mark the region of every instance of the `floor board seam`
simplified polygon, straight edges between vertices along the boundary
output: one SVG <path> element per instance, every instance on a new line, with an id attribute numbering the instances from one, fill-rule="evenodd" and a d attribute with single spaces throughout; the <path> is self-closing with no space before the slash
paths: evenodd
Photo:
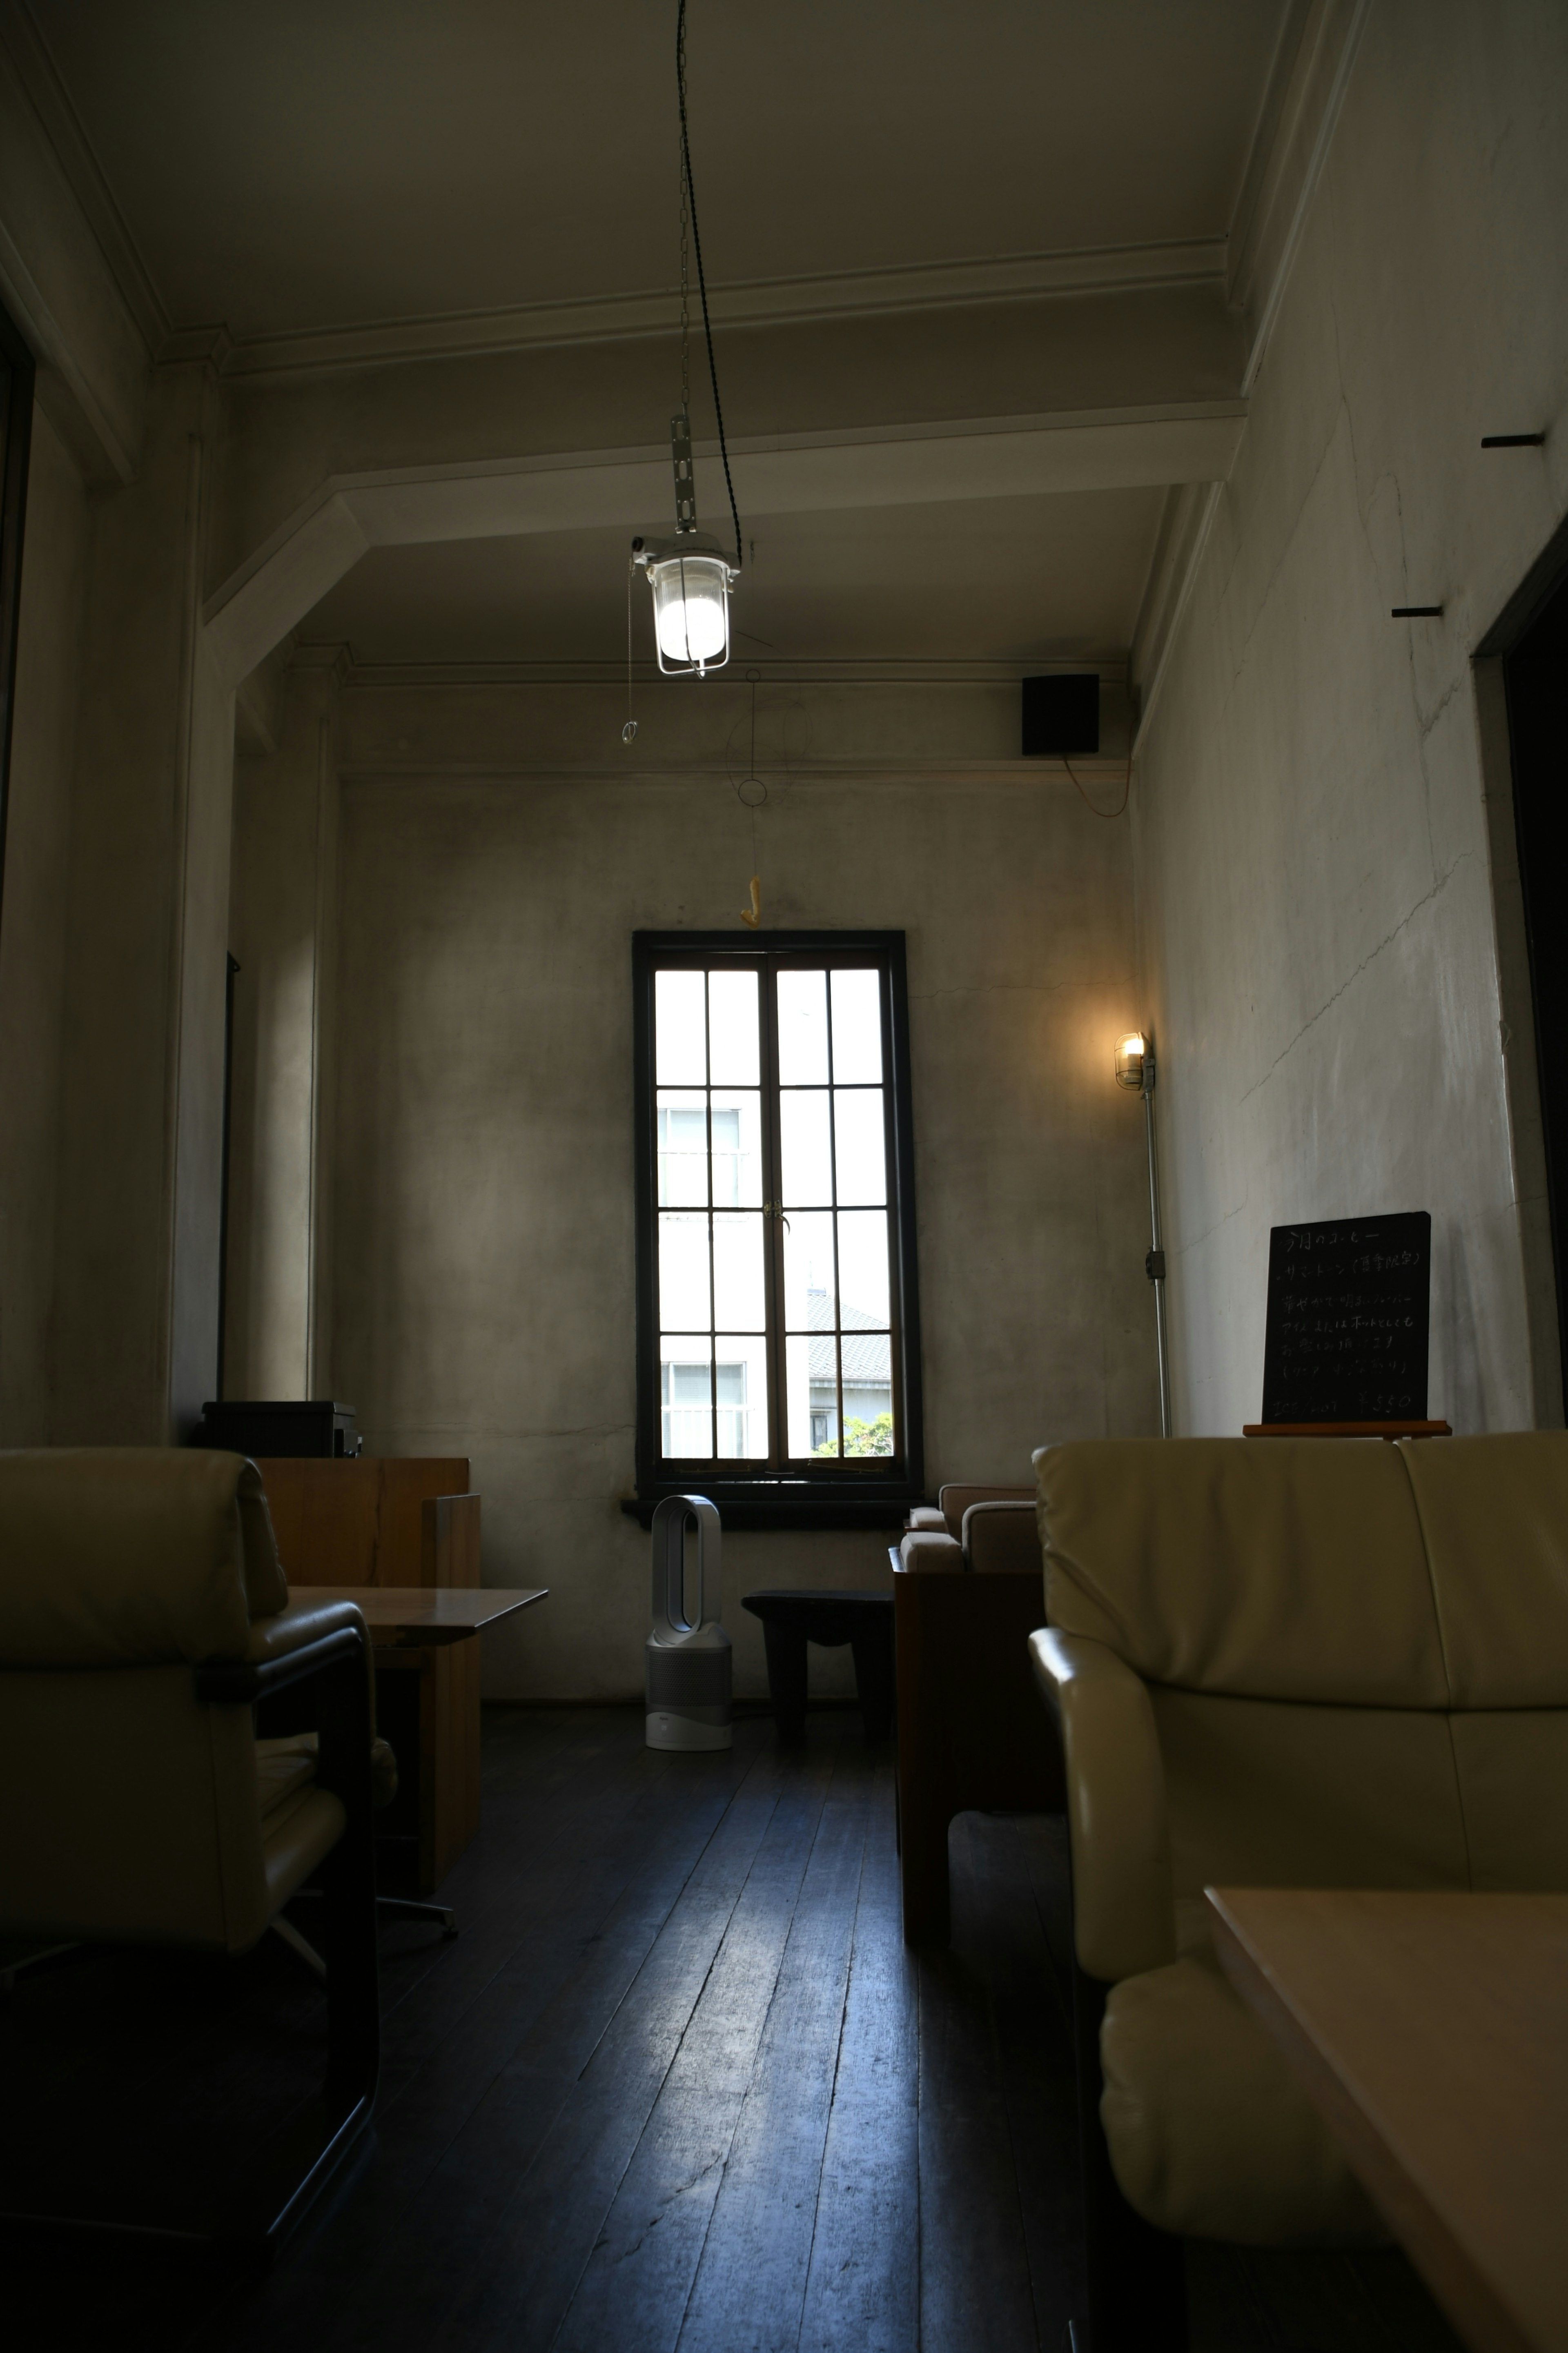
<path id="1" fill-rule="evenodd" d="M 752 2084 L 778 1995 L 779 1981 L 793 1932 L 800 1895 L 821 1834 L 822 1820 L 838 1768 L 830 1767 L 824 1780 L 811 1841 L 791 1905 L 790 1926 L 780 1947 L 767 2004 L 758 2029 L 757 2047 L 746 2092 L 738 2102 L 726 2142 L 715 2195 L 683 2302 L 680 2321 L 673 2343 L 673 2353 L 680 2353 L 711 2236 L 736 2133 Z"/>
<path id="2" fill-rule="evenodd" d="M 819 2164 L 811 2231 L 805 2264 L 800 2313 L 795 2334 L 796 2353 L 800 2353 L 818 2236 L 822 2189 L 822 2178 L 837 2101 L 845 2029 L 849 2015 L 866 1862 L 868 1839 L 863 1835 L 860 1872 L 857 1880 L 854 1913 L 850 1930 L 849 1958 L 842 1998 L 832 2078 L 824 2126 L 821 2158 Z"/>

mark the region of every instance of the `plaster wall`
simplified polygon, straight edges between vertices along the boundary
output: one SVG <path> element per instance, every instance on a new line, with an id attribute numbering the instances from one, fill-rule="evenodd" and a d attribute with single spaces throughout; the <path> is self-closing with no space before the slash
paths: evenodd
<path id="1" fill-rule="evenodd" d="M 337 792 L 332 756 L 334 687 L 330 672 L 304 670 L 286 673 L 279 740 L 270 753 L 236 761 L 229 947 L 236 959 L 230 1125 L 229 1211 L 223 1391 L 228 1398 L 304 1398 L 312 1394 L 319 1232 L 318 1126 L 321 1018 L 332 956 L 330 934 Z"/>
<path id="2" fill-rule="evenodd" d="M 1479 11 L 1454 0 L 1384 0 L 1372 13 L 1228 483 L 1215 492 L 1212 526 L 1161 686 L 1143 727 L 1133 797 L 1143 991 L 1160 1049 L 1160 1129 L 1167 1210 L 1176 1427 L 1183 1432 L 1233 1432 L 1259 1411 L 1269 1228 L 1285 1221 L 1427 1207 L 1435 1219 L 1430 1409 L 1467 1431 L 1562 1419 L 1551 1323 L 1531 1298 L 1540 1155 L 1510 1121 L 1475 649 L 1568 506 L 1568 315 L 1558 297 L 1568 210 L 1568 16 L 1544 0 Z M 1482 434 L 1544 429 L 1543 450 L 1481 451 Z M 1438 620 L 1393 621 L 1391 607 L 1440 603 Z"/>
<path id="3" fill-rule="evenodd" d="M 212 1387 L 216 1368 L 224 962 L 228 916 L 235 698 L 204 654 L 197 626 L 208 436 L 208 375 L 195 366 L 159 368 L 150 395 L 142 473 L 94 499 L 77 716 L 64 1017 L 54 1338 L 58 1442 L 163 1443 L 185 1432 Z"/>
<path id="4" fill-rule="evenodd" d="M 34 416 L 9 782 L 4 902 L 0 908 L 0 1446 L 47 1444 L 52 1436 L 51 1334 L 75 714 L 90 527 L 86 492 L 74 463 L 40 408 Z"/>
<path id="5" fill-rule="evenodd" d="M 332 1390 L 356 1405 L 368 1451 L 469 1453 L 483 1500 L 485 1580 L 549 1584 L 550 1603 L 488 1647 L 489 1689 L 497 1695 L 628 1696 L 640 1687 L 648 1609 L 648 1539 L 620 1506 L 633 1487 L 634 1358 L 630 934 L 635 928 L 735 928 L 758 863 L 767 925 L 902 927 L 908 944 L 928 1476 L 1027 1481 L 1030 1448 L 1050 1438 L 1152 1430 L 1158 1424 L 1151 1314 L 1145 1275 L 1142 1120 L 1110 1082 L 1110 1042 L 1135 1006 L 1128 828 L 1094 816 L 1062 772 L 961 762 L 926 774 L 865 754 L 877 695 L 802 686 L 763 712 L 758 762 L 772 781 L 755 839 L 721 750 L 738 705 L 712 688 L 668 688 L 657 719 L 669 765 L 618 768 L 620 708 L 594 688 L 346 689 L 340 708 L 341 860 Z M 759 1630 L 737 1599 L 758 1584 L 885 1584 L 885 1535 L 732 1535 L 726 1546 L 726 1609 L 742 1694 L 766 1689 Z M 969 745 L 991 755 L 990 689 L 971 692 Z M 826 1690 L 848 1688 L 847 1653 L 815 1659 Z M 786 712 L 802 732 L 783 765 Z M 553 765 L 530 763 L 542 736 Z"/>

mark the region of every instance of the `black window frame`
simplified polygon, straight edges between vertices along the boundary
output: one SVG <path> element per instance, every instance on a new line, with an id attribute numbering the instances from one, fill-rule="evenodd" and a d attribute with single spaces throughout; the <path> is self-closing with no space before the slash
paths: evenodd
<path id="1" fill-rule="evenodd" d="M 727 1525 L 738 1528 L 894 1528 L 924 1493 L 923 1409 L 906 943 L 902 931 L 800 930 L 752 935 L 690 931 L 636 931 L 632 940 L 637 1285 L 637 1493 L 624 1506 L 646 1525 L 661 1499 L 697 1488 L 715 1504 Z M 662 1450 L 658 1255 L 657 1090 L 654 1078 L 654 973 L 671 965 L 749 968 L 806 964 L 816 958 L 875 961 L 887 978 L 885 1071 L 890 1107 L 889 1208 L 895 1241 L 891 1274 L 893 1374 L 903 1440 L 903 1451 L 886 1470 L 878 1457 L 850 1458 L 745 1475 L 704 1463 L 672 1473 Z"/>

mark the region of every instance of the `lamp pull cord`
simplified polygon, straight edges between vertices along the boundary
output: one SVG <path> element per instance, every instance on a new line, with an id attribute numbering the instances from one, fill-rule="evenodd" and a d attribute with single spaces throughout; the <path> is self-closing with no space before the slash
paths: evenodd
<path id="1" fill-rule="evenodd" d="M 629 560 L 627 570 L 627 717 L 621 732 L 623 744 L 630 746 L 634 740 L 638 731 L 638 722 L 632 714 L 633 686 L 631 606 L 632 602 L 631 579 L 635 565 L 634 561 Z"/>
<path id="2" fill-rule="evenodd" d="M 743 551 L 737 509 L 731 478 L 712 338 L 691 163 L 687 124 L 685 64 L 685 31 L 686 0 L 678 0 L 676 58 L 683 175 L 691 224 L 693 249 L 696 263 L 705 334 L 722 462 L 736 537 L 736 572 L 741 572 Z"/>

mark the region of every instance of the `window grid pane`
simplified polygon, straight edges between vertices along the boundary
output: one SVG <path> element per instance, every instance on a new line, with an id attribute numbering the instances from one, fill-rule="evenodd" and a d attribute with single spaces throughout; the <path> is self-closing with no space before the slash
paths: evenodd
<path id="1" fill-rule="evenodd" d="M 822 966 L 742 971 L 681 968 L 655 973 L 662 1452 L 667 1461 L 839 1461 L 895 1453 L 886 1075 L 884 1065 L 884 968 Z M 762 979 L 768 980 L 776 1109 L 763 1121 Z M 779 1157 L 769 1177 L 769 1124 Z M 771 1399 L 776 1360 L 780 1395 Z"/>
<path id="2" fill-rule="evenodd" d="M 760 986 L 758 973 L 679 970 L 656 972 L 654 985 L 661 1414 L 661 1452 L 666 1461 L 766 1461 L 770 1453 L 760 1077 Z"/>
<path id="3" fill-rule="evenodd" d="M 886 1207 L 885 1095 L 882 1084 L 882 977 L 880 970 L 779 974 L 780 1200 L 791 1226 L 784 1242 L 789 1454 L 839 1460 L 895 1453 L 890 1321 L 890 1228 Z M 792 1231 L 797 1217 L 804 1229 L 798 1243 Z"/>

